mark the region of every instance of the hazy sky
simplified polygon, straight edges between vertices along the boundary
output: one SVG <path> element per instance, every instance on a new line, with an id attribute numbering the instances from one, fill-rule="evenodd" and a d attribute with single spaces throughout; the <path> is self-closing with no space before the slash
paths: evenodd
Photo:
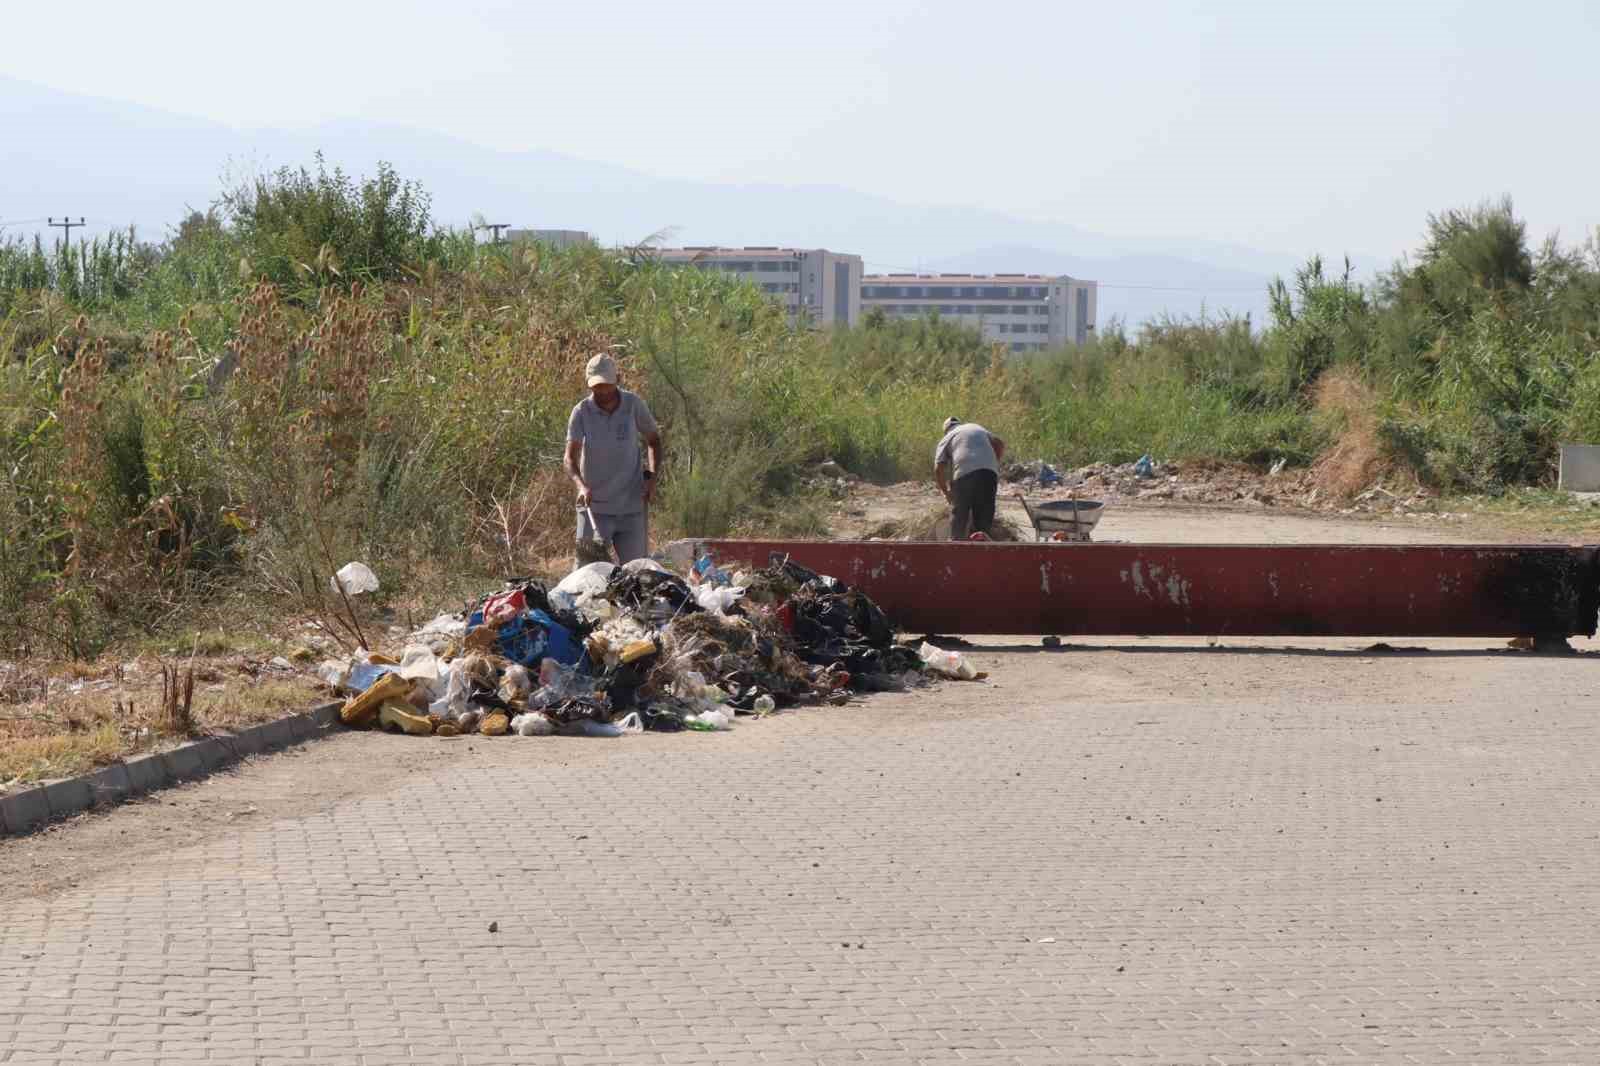
<path id="1" fill-rule="evenodd" d="M 1510 192 L 1535 233 L 1580 240 L 1600 224 L 1600 2 L 1303 2 L 1279 0 L 1195 3 L 852 0 L 543 3 L 395 0 L 274 0 L 270 4 L 185 0 L 3 0 L 0 71 L 31 82 L 244 125 L 300 126 L 343 116 L 414 125 L 504 149 L 540 148 L 685 179 L 841 184 L 911 203 L 973 204 L 1115 234 L 1205 237 L 1289 253 L 1349 251 L 1386 258 L 1412 246 L 1428 212 Z"/>

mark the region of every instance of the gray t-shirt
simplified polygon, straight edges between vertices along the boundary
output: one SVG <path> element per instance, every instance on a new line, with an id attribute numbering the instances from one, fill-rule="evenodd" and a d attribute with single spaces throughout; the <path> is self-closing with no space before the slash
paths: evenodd
<path id="1" fill-rule="evenodd" d="M 963 423 L 952 428 L 939 442 L 934 453 L 934 463 L 936 467 L 949 463 L 953 467 L 952 480 L 980 470 L 989 470 L 999 474 L 999 465 L 988 430 L 975 423 Z"/>
<path id="2" fill-rule="evenodd" d="M 632 392 L 620 390 L 620 401 L 613 413 L 607 414 L 589 396 L 574 406 L 569 419 L 567 440 L 582 443 L 579 473 L 591 492 L 590 508 L 595 514 L 616 515 L 634 514 L 644 511 L 641 438 L 658 432 L 657 423 L 644 400 Z"/>

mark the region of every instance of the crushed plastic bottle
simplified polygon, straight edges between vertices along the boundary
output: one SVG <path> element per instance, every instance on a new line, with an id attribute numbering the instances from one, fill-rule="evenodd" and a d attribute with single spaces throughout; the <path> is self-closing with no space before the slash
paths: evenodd
<path id="1" fill-rule="evenodd" d="M 776 709 L 776 704 L 775 700 L 771 695 L 763 694 L 755 699 L 753 709 L 756 715 L 763 716 L 773 713 Z"/>
<path id="2" fill-rule="evenodd" d="M 919 648 L 919 657 L 928 668 L 947 677 L 962 680 L 972 680 L 977 677 L 978 671 L 965 656 L 958 652 L 943 650 L 925 641 Z"/>

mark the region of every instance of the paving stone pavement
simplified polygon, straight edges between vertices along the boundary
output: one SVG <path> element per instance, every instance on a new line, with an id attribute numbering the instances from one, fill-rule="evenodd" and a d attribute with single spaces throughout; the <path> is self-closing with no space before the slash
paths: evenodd
<path id="1" fill-rule="evenodd" d="M 1352 698 L 1338 678 L 1279 696 L 1242 678 L 1232 697 L 1079 699 L 1073 687 L 1086 658 L 992 655 L 980 662 L 1007 680 L 786 715 L 714 736 L 479 741 L 481 763 L 442 765 L 385 792 L 249 827 L 43 897 L 15 900 L 0 919 L 0 1063 L 480 1064 L 693 1063 L 1589 1063 L 1600 1062 L 1600 827 L 1594 805 L 1600 745 L 1585 681 L 1544 683 L 1522 666 L 1468 696 L 1420 694 L 1403 703 Z M 352 758 L 381 758 L 391 744 L 462 743 L 348 735 Z M 1186 671 L 1191 657 L 1144 656 L 1132 671 Z M 1221 680 L 1258 668 L 1243 658 L 1217 667 Z M 1401 677 L 1414 662 L 1375 666 Z"/>

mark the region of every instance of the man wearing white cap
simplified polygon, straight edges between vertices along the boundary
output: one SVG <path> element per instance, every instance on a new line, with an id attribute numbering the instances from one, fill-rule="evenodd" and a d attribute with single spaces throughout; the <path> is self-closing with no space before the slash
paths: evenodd
<path id="1" fill-rule="evenodd" d="M 620 564 L 649 554 L 648 510 L 664 460 L 660 429 L 643 398 L 618 387 L 616 362 L 604 352 L 588 360 L 585 379 L 591 395 L 575 405 L 570 414 L 564 468 L 577 489 L 577 534 L 579 563 L 586 562 L 583 550 L 597 539 L 606 547 L 615 546 Z M 643 464 L 640 445 L 641 437 L 649 449 L 649 465 Z"/>
<path id="2" fill-rule="evenodd" d="M 934 459 L 936 484 L 952 507 L 952 540 L 966 540 L 974 531 L 989 535 L 994 520 L 1000 461 L 1005 451 L 1005 442 L 976 423 L 965 423 L 952 416 L 944 422 L 944 433 L 935 450 Z"/>

